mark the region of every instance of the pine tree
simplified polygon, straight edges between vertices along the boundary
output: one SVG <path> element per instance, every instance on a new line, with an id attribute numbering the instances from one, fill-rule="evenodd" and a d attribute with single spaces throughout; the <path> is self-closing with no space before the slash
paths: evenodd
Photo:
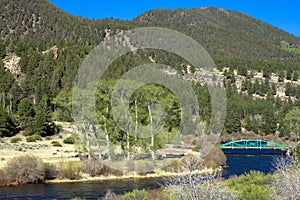
<path id="1" fill-rule="evenodd" d="M 18 105 L 18 109 L 17 113 L 18 117 L 18 121 L 21 129 L 25 129 L 32 125 L 35 114 L 34 108 L 32 100 L 28 98 L 25 98 L 21 100 L 21 101 Z"/>
<path id="2" fill-rule="evenodd" d="M 9 137 L 15 135 L 17 132 L 16 124 L 15 124 L 10 115 L 1 108 L 1 105 L 0 107 L 0 137 Z"/>
<path id="3" fill-rule="evenodd" d="M 283 71 L 280 71 L 279 74 L 278 78 L 278 82 L 284 82 L 284 80 L 285 76 Z"/>
<path id="4" fill-rule="evenodd" d="M 293 74 L 293 81 L 298 81 L 299 77 L 299 75 L 297 71 L 296 70 Z"/>

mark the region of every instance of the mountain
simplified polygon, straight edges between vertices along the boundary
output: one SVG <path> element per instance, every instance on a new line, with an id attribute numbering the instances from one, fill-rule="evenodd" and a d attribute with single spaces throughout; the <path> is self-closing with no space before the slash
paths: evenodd
<path id="1" fill-rule="evenodd" d="M 216 58 L 223 58 L 220 60 L 229 60 L 252 61 L 271 62 L 269 64 L 278 63 L 274 65 L 281 67 L 284 66 L 283 62 L 290 63 L 299 63 L 299 56 L 285 51 L 281 47 L 281 43 L 284 41 L 293 44 L 300 44 L 300 38 L 292 35 L 284 31 L 258 20 L 239 12 L 217 8 L 202 8 L 198 9 L 161 10 L 154 10 L 144 13 L 133 20 L 134 23 L 138 25 L 149 26 L 160 26 L 177 30 L 186 34 L 196 40 L 212 55 Z M 282 62 L 282 66 L 278 64 Z"/>
<path id="2" fill-rule="evenodd" d="M 96 21 L 70 15 L 62 11 L 46 0 L 41 0 L 37 1 L 33 0 L 0 0 L 0 10 L 1 22 L 0 26 L 1 30 L 1 38 L 7 42 L 8 40 L 18 41 L 23 40 L 35 42 L 45 42 L 58 41 L 71 42 L 69 41 L 77 42 L 84 41 L 88 43 L 98 43 L 105 37 L 105 29 L 114 29 L 114 27 L 118 27 L 120 29 L 124 29 L 128 24 L 127 22 L 116 20 L 105 19 Z"/>
<path id="3" fill-rule="evenodd" d="M 172 10 L 152 10 L 142 14 L 131 21 L 125 21 L 113 19 L 94 20 L 73 16 L 62 11 L 46 0 L 0 0 L 0 59 L 0 102 L 2 106 L 12 117 L 11 122 L 15 118 L 18 124 L 22 129 L 22 115 L 27 115 L 25 111 L 32 110 L 28 122 L 28 126 L 24 128 L 33 133 L 38 129 L 43 134 L 49 127 L 49 121 L 72 121 L 71 108 L 71 91 L 79 66 L 94 47 L 104 40 L 124 30 L 142 27 L 163 27 L 179 31 L 198 41 L 210 54 L 214 60 L 219 70 L 218 75 L 224 74 L 223 84 L 226 88 L 227 102 L 227 112 L 224 133 L 240 133 L 243 129 L 259 134 L 279 134 L 283 136 L 291 136 L 284 120 L 287 113 L 296 105 L 300 105 L 300 83 L 299 79 L 300 69 L 300 39 L 284 31 L 239 12 L 215 8 L 184 9 Z M 209 93 L 206 85 L 200 83 L 199 72 L 184 59 L 171 53 L 153 49 L 147 49 L 125 54 L 114 61 L 104 75 L 108 79 L 117 79 L 133 67 L 143 64 L 155 62 L 172 66 L 176 69 L 175 75 L 181 76 L 187 80 L 197 80 L 192 85 L 199 101 L 199 107 L 198 114 L 202 121 L 209 123 L 211 111 Z M 170 122 L 172 128 L 177 127 L 180 120 L 175 119 Z M 171 110 L 179 112 L 175 102 Z M 111 86 L 107 86 L 104 92 L 111 91 Z M 145 125 L 149 124 L 145 118 L 141 123 Z M 131 112 L 135 109 L 131 101 Z"/>
<path id="4" fill-rule="evenodd" d="M 0 31 L 0 55 L 3 59 L 3 63 L 0 62 L 0 93 L 7 94 L 13 94 L 16 106 L 23 97 L 30 97 L 39 102 L 45 92 L 52 99 L 62 90 L 67 90 L 71 88 L 79 66 L 89 52 L 98 44 L 105 39 L 121 31 L 139 27 L 154 26 L 164 27 L 183 32 L 197 41 L 211 54 L 220 70 L 226 67 L 239 70 L 244 69 L 261 70 L 279 74 L 280 71 L 299 71 L 300 58 L 296 51 L 287 51 L 287 48 L 283 48 L 282 44 L 286 44 L 290 47 L 299 47 L 300 39 L 284 31 L 241 13 L 234 11 L 212 8 L 165 10 L 151 10 L 130 21 L 125 21 L 113 19 L 91 20 L 73 16 L 62 11 L 46 0 L 0 0 Z M 127 55 L 114 62 L 110 71 L 110 77 L 118 78 L 130 68 L 139 64 L 152 62 L 154 57 L 156 62 L 167 63 L 177 56 L 165 52 L 157 51 L 153 53 L 152 50 Z M 176 57 L 174 65 L 180 70 L 185 61 Z"/>

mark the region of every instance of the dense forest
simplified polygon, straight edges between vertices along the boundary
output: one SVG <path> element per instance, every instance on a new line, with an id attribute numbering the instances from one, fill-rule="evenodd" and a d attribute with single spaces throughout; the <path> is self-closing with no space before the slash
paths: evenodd
<path id="1" fill-rule="evenodd" d="M 207 8 L 184 10 L 155 10 L 147 12 L 130 21 L 124 21 L 113 19 L 91 20 L 73 16 L 60 10 L 46 0 L 0 0 L 0 58 L 0 99 L 1 103 L 0 122 L 0 137 L 12 136 L 21 131 L 28 136 L 36 135 L 45 136 L 59 133 L 59 128 L 54 125 L 53 121 L 67 121 L 72 122 L 71 91 L 79 66 L 92 49 L 102 41 L 122 31 L 140 27 L 155 26 L 176 30 L 185 34 L 197 41 L 209 52 L 216 64 L 220 75 L 224 75 L 223 84 L 226 88 L 227 100 L 227 114 L 223 134 L 250 132 L 261 135 L 277 135 L 281 137 L 288 137 L 297 138 L 298 130 L 293 125 L 296 117 L 292 114 L 300 103 L 300 83 L 298 82 L 300 70 L 300 56 L 297 50 L 300 44 L 300 38 L 294 36 L 277 28 L 238 12 L 214 8 Z M 107 146 L 110 140 L 121 144 L 123 148 L 128 150 L 131 146 L 148 146 L 138 143 L 133 133 L 138 129 L 133 129 L 130 134 L 118 129 L 114 123 L 109 102 L 113 86 L 121 76 L 135 66 L 152 62 L 171 65 L 184 80 L 185 75 L 195 76 L 195 67 L 191 66 L 188 71 L 189 63 L 182 58 L 171 53 L 159 50 L 148 49 L 126 54 L 114 61 L 105 73 L 105 81 L 98 82 L 97 105 L 99 122 L 105 133 Z M 152 119 L 151 107 L 160 104 L 167 112 L 163 129 L 154 142 L 139 140 L 139 143 L 151 144 L 150 149 L 161 147 L 171 140 L 180 125 L 180 106 L 176 97 L 166 88 L 156 85 L 148 85 L 139 89 L 132 97 L 130 101 L 130 113 L 137 126 L 154 126 Z M 209 93 L 207 85 L 196 81 L 191 83 L 199 102 L 198 116 L 204 124 L 204 129 L 210 121 L 211 110 Z M 260 72 L 262 77 L 256 77 Z"/>

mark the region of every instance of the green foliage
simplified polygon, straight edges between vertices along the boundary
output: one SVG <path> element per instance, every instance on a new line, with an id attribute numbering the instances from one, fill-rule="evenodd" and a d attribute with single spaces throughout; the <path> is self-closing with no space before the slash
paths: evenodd
<path id="1" fill-rule="evenodd" d="M 15 138 L 11 138 L 11 143 L 19 143 L 17 142 L 21 141 L 23 140 L 19 137 L 13 137 Z"/>
<path id="2" fill-rule="evenodd" d="M 300 160 L 300 144 L 297 144 L 297 145 L 294 151 L 294 157 L 297 162 L 299 162 Z"/>
<path id="3" fill-rule="evenodd" d="M 35 114 L 34 108 L 32 100 L 28 98 L 23 98 L 18 105 L 18 109 L 17 114 L 19 118 L 18 119 L 19 123 L 21 128 L 24 129 L 32 125 L 34 116 Z"/>
<path id="4" fill-rule="evenodd" d="M 36 142 L 38 140 L 42 140 L 42 137 L 40 135 L 36 134 L 26 137 L 26 141 L 29 142 Z"/>
<path id="5" fill-rule="evenodd" d="M 131 192 L 129 192 L 121 196 L 120 195 L 120 200 L 148 200 L 149 198 L 148 199 L 148 195 L 147 191 L 143 190 L 134 190 Z"/>
<path id="6" fill-rule="evenodd" d="M 47 140 L 51 140 L 53 138 L 50 136 L 46 136 L 45 139 Z"/>
<path id="7" fill-rule="evenodd" d="M 293 74 L 293 81 L 298 81 L 299 77 L 299 75 L 298 71 L 295 71 Z"/>
<path id="8" fill-rule="evenodd" d="M 6 47 L 3 41 L 1 39 L 0 42 L 0 58 L 4 58 L 6 54 Z"/>
<path id="9" fill-rule="evenodd" d="M 156 10 L 147 12 L 131 21 L 123 21 L 110 19 L 98 20 L 90 20 L 72 16 L 58 9 L 48 2 L 44 0 L 40 2 L 30 1 L 5 0 L 0 2 L 0 17 L 5 20 L 0 24 L 1 30 L 0 36 L 6 40 L 0 40 L 0 57 L 14 53 L 21 57 L 19 65 L 24 76 L 21 82 L 0 64 L 0 97 L 3 107 L 9 111 L 9 115 L 5 112 L 0 113 L 0 136 L 11 136 L 17 133 L 15 122 L 12 118 L 16 117 L 19 127 L 24 131 L 24 135 L 38 134 L 42 136 L 54 135 L 60 131 L 51 120 L 72 121 L 71 90 L 79 67 L 86 55 L 108 35 L 112 36 L 121 30 L 147 26 L 157 26 L 176 30 L 189 36 L 201 44 L 213 58 L 219 70 L 226 68 L 224 72 L 228 101 L 228 110 L 225 122 L 225 130 L 229 133 L 241 132 L 242 128 L 261 134 L 271 134 L 283 129 L 283 119 L 286 113 L 290 110 L 292 103 L 288 102 L 276 103 L 273 95 L 276 95 L 276 84 L 267 81 L 249 80 L 258 71 L 263 72 L 263 76 L 268 80 L 273 72 L 279 74 L 278 82 L 284 82 L 285 77 L 289 80 L 298 80 L 298 76 L 300 58 L 292 52 L 298 51 L 294 44 L 300 44 L 300 39 L 274 27 L 268 25 L 243 14 L 233 11 L 222 12 L 216 8 L 181 10 Z M 130 117 L 134 122 L 133 130 L 124 131 L 117 126 L 112 116 L 110 99 L 112 90 L 118 78 L 135 66 L 149 63 L 149 56 L 157 63 L 166 64 L 181 72 L 183 67 L 185 72 L 189 63 L 179 56 L 162 50 L 147 49 L 125 54 L 113 62 L 104 74 L 106 80 L 100 83 L 96 94 L 97 98 L 96 110 L 97 118 L 105 135 L 100 137 L 106 141 L 108 147 L 112 143 L 121 145 L 123 149 L 141 146 L 145 152 L 151 150 L 161 148 L 168 142 L 172 140 L 174 130 L 178 128 L 181 120 L 180 105 L 174 94 L 162 87 L 150 85 L 144 87 L 135 92 L 130 101 Z M 206 85 L 196 83 L 192 85 L 199 101 L 199 110 L 195 111 L 201 120 L 209 122 L 211 115 L 210 95 Z M 159 113 L 155 111 L 158 105 L 166 112 L 162 117 L 165 123 L 155 138 L 155 144 L 150 146 L 150 136 L 144 140 L 136 140 L 138 134 L 149 134 L 149 128 L 158 125 Z M 287 83 L 286 88 L 286 96 L 300 98 L 300 87 Z M 235 76 L 234 71 L 248 79 L 242 82 L 242 94 L 238 94 L 234 83 L 238 80 Z M 253 93 L 267 99 L 252 99 Z M 10 33 L 9 27 L 13 27 L 15 33 Z M 4 102 L 11 101 L 8 109 Z M 288 47 L 284 42 L 279 45 L 282 40 L 289 42 Z M 39 16 L 44 16 L 37 19 L 38 23 L 33 18 Z M 195 67 L 191 66 L 191 72 L 195 72 Z M 183 118 L 187 124 L 190 119 Z M 188 130 L 193 130 L 192 123 Z M 289 135 L 287 130 L 283 135 Z M 281 126 L 277 129 L 277 122 Z M 287 47 L 291 52 L 285 51 Z M 88 109 L 87 116 L 91 113 Z M 154 119 L 151 123 L 150 116 Z M 130 143 L 128 148 L 126 143 Z"/>
<path id="10" fill-rule="evenodd" d="M 61 145 L 58 141 L 53 141 L 51 142 L 52 146 L 57 147 L 62 147 L 62 143 Z"/>
<path id="11" fill-rule="evenodd" d="M 284 120 L 285 126 L 287 128 L 291 131 L 292 137 L 297 141 L 299 140 L 300 134 L 300 109 L 299 107 L 295 107 L 287 113 Z"/>
<path id="12" fill-rule="evenodd" d="M 54 99 L 53 97 L 52 103 L 56 108 L 54 113 L 53 114 L 53 118 L 58 121 L 68 121 L 72 122 L 73 120 L 71 116 L 71 92 L 66 90 L 63 90 L 59 92 L 59 93 Z"/>
<path id="13" fill-rule="evenodd" d="M 230 188 L 232 190 L 237 192 L 239 196 L 239 199 L 244 200 L 251 200 L 255 199 L 260 200 L 266 200 L 270 199 L 270 193 L 271 189 L 270 186 L 271 180 L 271 176 L 269 175 L 263 175 L 263 174 L 259 172 L 252 171 L 249 173 L 241 176 L 237 178 L 233 178 L 226 180 L 224 184 Z"/>
<path id="14" fill-rule="evenodd" d="M 290 70 L 288 70 L 286 74 L 286 78 L 287 80 L 291 80 L 292 78 L 292 71 Z"/>
<path id="15" fill-rule="evenodd" d="M 8 112 L 6 112 L 0 108 L 0 137 L 10 137 L 16 134 L 17 132 L 16 124 L 15 123 L 11 117 L 11 116 L 6 113 Z"/>
<path id="16" fill-rule="evenodd" d="M 279 73 L 278 78 L 278 82 L 284 82 L 285 76 L 284 72 L 281 70 Z"/>
<path id="17" fill-rule="evenodd" d="M 83 172 L 83 167 L 81 163 L 76 161 L 68 161 L 60 163 L 60 170 L 58 176 L 60 178 L 64 179 L 64 178 L 72 180 L 79 179 L 81 176 L 82 170 Z"/>
<path id="18" fill-rule="evenodd" d="M 72 136 L 69 137 L 63 140 L 63 143 L 68 144 L 75 144 L 76 140 L 76 138 Z"/>

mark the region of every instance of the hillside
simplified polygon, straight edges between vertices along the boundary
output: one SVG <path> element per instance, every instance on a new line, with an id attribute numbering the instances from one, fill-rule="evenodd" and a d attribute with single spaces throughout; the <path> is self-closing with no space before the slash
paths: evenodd
<path id="1" fill-rule="evenodd" d="M 42 127 L 35 127 L 42 124 L 47 130 L 50 121 L 72 121 L 70 106 L 71 100 L 70 93 L 78 68 L 84 59 L 95 46 L 105 39 L 124 30 L 141 27 L 152 26 L 164 27 L 176 30 L 186 34 L 200 43 L 213 57 L 221 74 L 225 76 L 223 83 L 227 90 L 228 104 L 228 114 L 225 126 L 224 133 L 240 132 L 246 130 L 260 134 L 281 133 L 288 136 L 289 132 L 280 132 L 284 127 L 284 117 L 294 105 L 299 105 L 300 91 L 299 73 L 300 69 L 300 58 L 299 53 L 300 39 L 284 31 L 239 12 L 214 8 L 185 9 L 171 10 L 153 10 L 145 13 L 130 21 L 124 21 L 113 19 L 91 20 L 73 16 L 62 11 L 46 0 L 0 0 L 0 30 L 0 56 L 4 62 L 0 62 L 0 98 L 2 107 L 9 115 L 3 114 L 3 118 L 12 117 L 8 121 L 14 131 L 27 129 L 28 135 L 33 134 Z M 199 84 L 199 72 L 182 58 L 164 51 L 150 49 L 127 54 L 114 61 L 105 75 L 109 79 L 117 79 L 134 66 L 153 62 L 171 65 L 178 71 L 177 75 L 190 80 L 196 80 L 193 86 L 198 96 L 200 109 L 198 113 L 202 121 L 209 122 L 210 114 L 210 104 L 209 93 L 206 86 Z M 169 127 L 168 132 L 178 125 L 179 118 L 168 119 Z M 29 120 L 22 121 L 22 115 L 29 107 L 32 111 Z M 143 111 L 144 118 L 139 123 L 148 125 L 147 111 Z M 178 104 L 175 99 L 171 108 L 179 112 L 177 108 Z M 29 124 L 38 120 L 42 122 Z M 56 129 L 49 131 L 54 134 Z M 109 91 L 112 86 L 106 86 Z M 173 114 L 180 116 L 174 110 Z M 45 117 L 40 113 L 46 112 Z M 164 91 L 159 87 L 157 91 Z M 45 133 L 44 129 L 41 134 Z"/>
<path id="2" fill-rule="evenodd" d="M 0 10 L 1 22 L 0 26 L 1 32 L 1 39 L 7 42 L 12 41 L 21 41 L 32 42 L 36 45 L 41 42 L 46 43 L 56 42 L 60 41 L 65 42 L 84 42 L 88 45 L 99 43 L 105 36 L 105 29 L 111 29 L 113 30 L 117 28 L 123 29 L 127 26 L 126 22 L 115 20 L 111 20 L 107 19 L 98 21 L 85 19 L 80 17 L 73 16 L 62 11 L 46 0 L 41 0 L 37 1 L 33 0 L 0 0 Z"/>
<path id="3" fill-rule="evenodd" d="M 294 36 L 284 31 L 258 20 L 244 14 L 238 12 L 216 8 L 201 8 L 199 9 L 159 10 L 154 10 L 143 14 L 132 21 L 137 25 L 152 26 L 160 26 L 177 30 L 186 34 L 196 40 L 216 59 L 225 65 L 230 63 L 235 64 L 242 65 L 254 63 L 252 68 L 258 68 L 258 65 L 265 65 L 269 64 L 278 69 L 280 69 L 288 63 L 295 64 L 299 62 L 299 56 L 295 54 L 284 51 L 280 45 L 283 40 L 291 44 L 300 44 L 300 38 Z"/>

